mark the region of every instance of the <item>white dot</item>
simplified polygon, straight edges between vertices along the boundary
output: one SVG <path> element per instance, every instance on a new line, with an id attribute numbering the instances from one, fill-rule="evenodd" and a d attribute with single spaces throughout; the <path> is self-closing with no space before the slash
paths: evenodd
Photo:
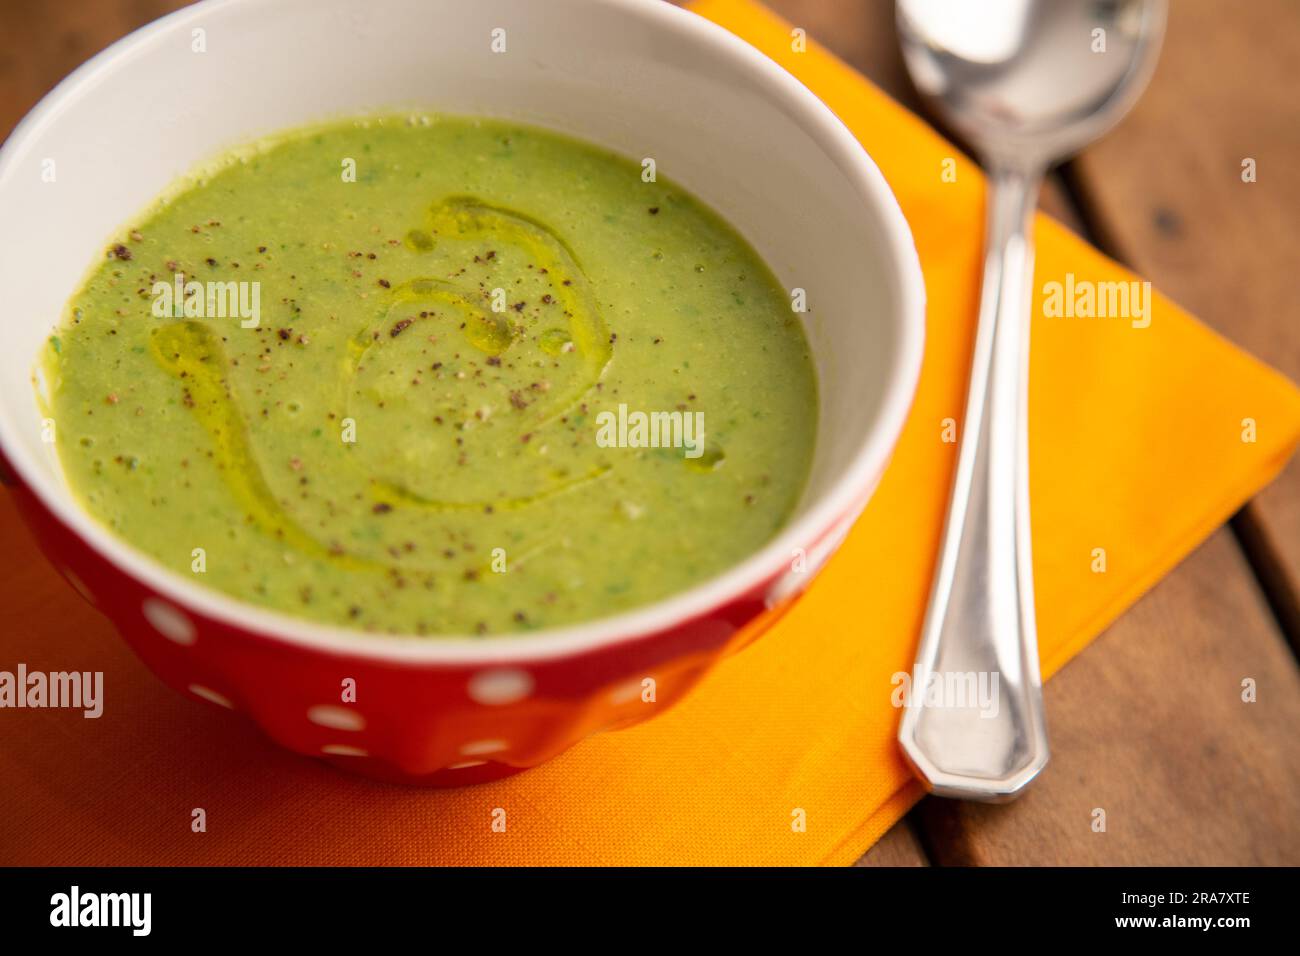
<path id="1" fill-rule="evenodd" d="M 331 744 L 321 747 L 322 753 L 331 755 L 348 756 L 365 757 L 369 756 L 368 751 L 361 748 L 347 745 L 335 744 Z"/>
<path id="2" fill-rule="evenodd" d="M 225 696 L 204 686 L 196 684 L 190 684 L 188 690 L 194 695 L 215 704 L 228 709 L 234 709 L 233 703 Z"/>
<path id="3" fill-rule="evenodd" d="M 641 679 L 635 679 L 619 685 L 612 690 L 609 697 L 612 704 L 619 705 L 626 704 L 640 699 L 643 691 L 643 683 Z"/>
<path id="4" fill-rule="evenodd" d="M 496 706 L 510 704 L 528 697 L 534 686 L 534 681 L 528 673 L 518 669 L 502 668 L 478 672 L 472 677 L 468 684 L 467 691 L 471 699 L 481 704 Z"/>
<path id="5" fill-rule="evenodd" d="M 461 746 L 459 752 L 466 756 L 476 756 L 499 752 L 507 749 L 508 745 L 504 740 L 490 739 L 469 742 Z"/>
<path id="6" fill-rule="evenodd" d="M 317 705 L 310 707 L 307 711 L 308 720 L 319 725 L 333 729 L 351 731 L 362 731 L 367 724 L 363 716 L 357 712 L 343 707 L 328 705 Z"/>
<path id="7" fill-rule="evenodd" d="M 82 598 L 92 605 L 97 605 L 96 600 L 82 580 L 75 573 L 65 567 L 62 572 L 66 579 Z"/>
<path id="8" fill-rule="evenodd" d="M 469 761 L 453 764 L 447 767 L 448 770 L 452 770 L 465 769 L 485 765 L 486 761 L 474 760 L 476 761 Z"/>
<path id="9" fill-rule="evenodd" d="M 146 619 L 158 632 L 171 641 L 183 645 L 192 645 L 197 641 L 194 625 L 184 613 L 170 604 L 156 598 L 147 598 L 143 604 L 142 610 Z"/>

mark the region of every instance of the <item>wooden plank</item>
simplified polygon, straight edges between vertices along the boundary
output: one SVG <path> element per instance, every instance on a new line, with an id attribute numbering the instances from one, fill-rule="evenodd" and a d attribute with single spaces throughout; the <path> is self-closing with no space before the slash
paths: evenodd
<path id="1" fill-rule="evenodd" d="M 1270 635 L 1274 624 L 1229 531 L 1220 530 L 1085 652 L 1065 667 L 1045 688 L 1053 761 L 1020 801 L 1001 807 L 926 799 L 916 812 L 936 865 L 1279 865 L 1300 863 L 1300 689 L 1300 679 L 1286 646 Z M 1258 703 L 1242 702 L 1242 680 L 1257 680 Z M 1093 812 L 1105 810 L 1106 832 L 1093 832 Z"/>
<path id="2" fill-rule="evenodd" d="M 6 2 L 4 6 L 4 24 L 0 34 L 0 128 L 6 135 L 43 95 L 87 59 L 129 32 L 167 13 L 186 5 L 182 0 L 60 0 L 56 3 Z"/>
<path id="3" fill-rule="evenodd" d="M 913 867 L 930 865 L 921 843 L 919 836 L 909 818 L 904 818 L 892 828 L 863 856 L 853 865 L 859 867 Z"/>
<path id="4" fill-rule="evenodd" d="M 1214 0 L 1180 0 L 1172 5 L 1167 38 L 1158 70 L 1142 100 L 1120 126 L 1072 164 L 1072 177 L 1088 200 L 1088 218 L 1103 244 L 1223 334 L 1276 366 L 1294 380 L 1300 380 L 1300 241 L 1294 222 L 1300 207 L 1300 76 L 1300 5 L 1291 0 L 1258 0 L 1231 5 Z M 1278 481 L 1256 498 L 1237 527 L 1269 589 L 1277 614 L 1294 642 L 1300 633 L 1300 462 L 1297 458 Z M 1243 183 L 1243 161 L 1255 160 L 1257 182 Z"/>

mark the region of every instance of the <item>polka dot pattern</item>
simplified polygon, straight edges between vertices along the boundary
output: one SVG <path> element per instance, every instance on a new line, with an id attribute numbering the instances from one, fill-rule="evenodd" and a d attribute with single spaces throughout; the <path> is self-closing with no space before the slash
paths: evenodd
<path id="1" fill-rule="evenodd" d="M 478 703 L 490 706 L 501 706 L 517 702 L 526 698 L 532 693 L 534 686 L 533 678 L 525 671 L 514 668 L 498 668 L 477 672 L 470 680 L 467 687 L 467 692 L 470 698 Z"/>
<path id="2" fill-rule="evenodd" d="M 307 713 L 308 720 L 318 725 L 332 729 L 357 732 L 363 730 L 366 725 L 365 718 L 358 712 L 344 707 L 331 705 L 318 705 L 308 708 Z"/>
<path id="3" fill-rule="evenodd" d="M 189 684 L 188 689 L 191 693 L 200 698 L 222 707 L 233 710 L 234 706 L 231 700 L 223 694 L 201 685 L 197 684 Z"/>
<path id="4" fill-rule="evenodd" d="M 640 700 L 643 689 L 642 679 L 638 678 L 618 685 L 610 692 L 609 699 L 612 704 L 619 706 Z"/>
<path id="5" fill-rule="evenodd" d="M 188 616 L 173 605 L 158 598 L 150 597 L 143 602 L 142 611 L 147 621 L 165 638 L 183 646 L 190 646 L 196 643 L 197 637 L 195 626 Z"/>
<path id="6" fill-rule="evenodd" d="M 508 745 L 505 741 L 497 739 L 471 741 L 460 747 L 460 754 L 467 756 L 476 756 L 500 752 L 507 749 Z"/>
<path id="7" fill-rule="evenodd" d="M 365 749 L 349 745 L 333 744 L 327 744 L 320 749 L 323 754 L 339 756 L 367 757 L 370 754 Z"/>

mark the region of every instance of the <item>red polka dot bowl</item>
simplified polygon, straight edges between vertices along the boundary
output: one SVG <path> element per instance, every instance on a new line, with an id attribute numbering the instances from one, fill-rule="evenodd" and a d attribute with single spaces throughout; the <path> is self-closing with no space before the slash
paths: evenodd
<path id="1" fill-rule="evenodd" d="M 537 765 L 591 734 L 644 720 L 678 700 L 718 661 L 762 632 L 788 608 L 846 533 L 878 482 L 906 416 L 919 372 L 923 334 L 923 284 L 910 233 L 885 180 L 851 134 L 809 91 L 764 56 L 720 28 L 658 0 L 383 0 L 360 5 L 351 0 L 206 0 L 133 33 L 83 66 L 40 102 L 0 150 L 0 283 L 8 297 L 0 326 L 0 465 L 44 551 L 79 592 L 105 613 L 148 666 L 183 695 L 246 715 L 284 747 L 381 779 L 436 785 L 468 785 Z M 811 480 L 797 513 L 771 542 L 719 576 L 650 606 L 584 624 L 501 638 L 375 636 L 321 625 L 246 605 L 165 568 L 117 538 L 78 507 L 61 476 L 49 422 L 43 422 L 35 358 L 87 268 L 110 235 L 178 176 L 222 149 L 279 129 L 329 117 L 405 105 L 425 110 L 512 118 L 570 133 L 655 165 L 715 208 L 752 243 L 788 288 L 805 290 L 804 322 L 819 374 L 820 416 Z"/>

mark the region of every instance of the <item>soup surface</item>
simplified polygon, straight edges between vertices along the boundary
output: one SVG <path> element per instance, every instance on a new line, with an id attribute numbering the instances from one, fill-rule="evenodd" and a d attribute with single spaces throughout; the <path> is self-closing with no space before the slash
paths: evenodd
<path id="1" fill-rule="evenodd" d="M 816 385 L 809 350 L 788 296 L 750 246 L 699 201 L 642 166 L 551 132 L 494 121 L 432 117 L 374 117 L 297 131 L 238 151 L 173 189 L 145 218 L 111 243 L 49 340 L 44 366 L 63 470 L 84 507 L 128 542 L 175 570 L 249 603 L 379 633 L 506 634 L 599 617 L 655 600 L 714 576 L 770 539 L 792 513 L 810 466 L 816 422 Z"/>

